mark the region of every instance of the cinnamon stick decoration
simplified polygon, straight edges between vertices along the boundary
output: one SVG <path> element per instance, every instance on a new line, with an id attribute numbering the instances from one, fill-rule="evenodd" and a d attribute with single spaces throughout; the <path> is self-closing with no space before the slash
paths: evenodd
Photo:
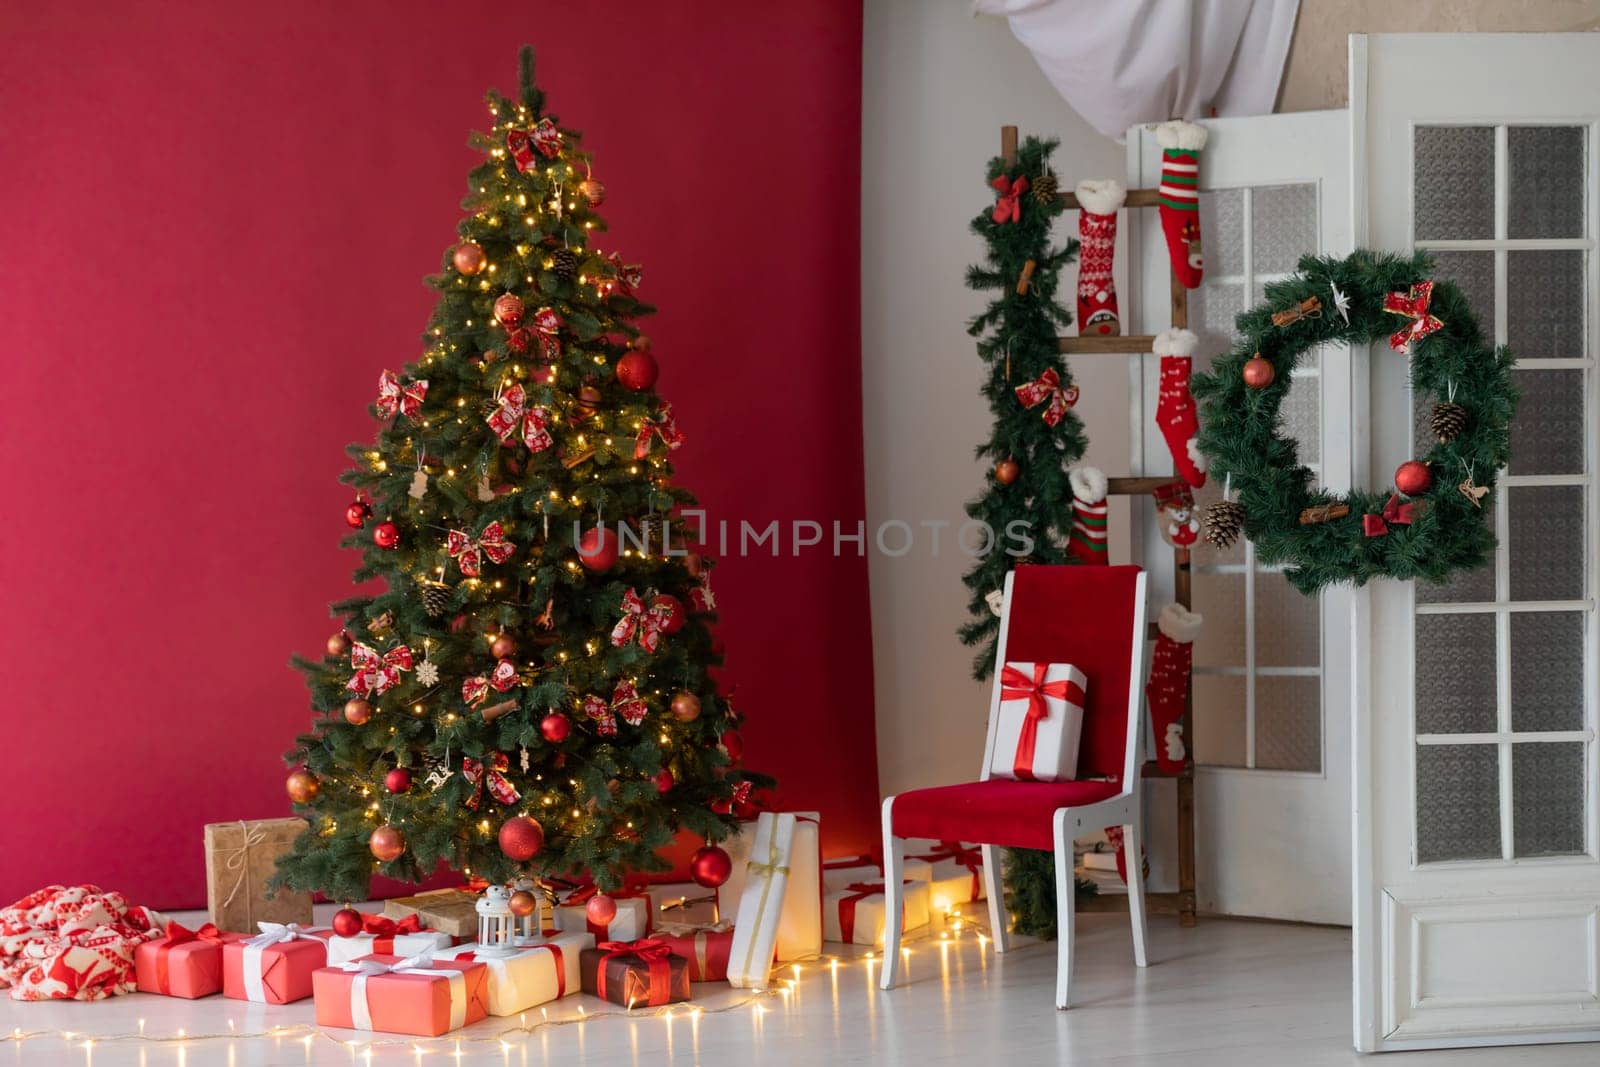
<path id="1" fill-rule="evenodd" d="M 1030 259 L 1025 262 L 1016 286 L 1016 294 L 1026 296 L 1031 286 L 1031 280 L 1037 265 L 1035 260 Z"/>
<path id="2" fill-rule="evenodd" d="M 1291 308 L 1274 313 L 1271 317 L 1272 325 L 1279 327 L 1285 326 L 1306 318 L 1321 318 L 1322 304 L 1319 296 L 1313 295 Z"/>
<path id="3" fill-rule="evenodd" d="M 587 448 L 576 452 L 564 454 L 561 461 L 564 467 L 570 470 L 591 458 L 595 455 L 595 448 Z"/>
<path id="4" fill-rule="evenodd" d="M 1322 524 L 1332 520 L 1348 516 L 1352 510 L 1348 505 L 1340 503 L 1330 503 L 1304 508 L 1299 517 L 1299 524 L 1304 525 Z"/>
<path id="5" fill-rule="evenodd" d="M 481 714 L 486 722 L 491 722 L 517 708 L 518 704 L 517 700 L 507 700 L 496 704 L 488 706 L 482 709 Z"/>

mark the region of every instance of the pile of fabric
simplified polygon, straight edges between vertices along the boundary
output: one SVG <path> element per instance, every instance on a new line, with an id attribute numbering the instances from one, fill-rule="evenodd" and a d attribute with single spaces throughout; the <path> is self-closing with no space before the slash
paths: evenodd
<path id="1" fill-rule="evenodd" d="M 9 986 L 12 1000 L 76 999 L 95 1000 L 135 990 L 134 951 L 139 943 L 161 937 L 166 918 L 151 909 L 129 904 L 121 894 L 86 885 L 74 887 L 52 886 L 35 892 L 0 911 L 0 989 Z"/>

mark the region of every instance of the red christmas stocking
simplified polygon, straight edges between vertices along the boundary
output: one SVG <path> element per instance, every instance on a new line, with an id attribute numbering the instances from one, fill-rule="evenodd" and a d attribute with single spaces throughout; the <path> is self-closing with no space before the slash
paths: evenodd
<path id="1" fill-rule="evenodd" d="M 1206 481 L 1207 460 L 1195 445 L 1198 423 L 1195 402 L 1190 391 L 1192 358 L 1198 344 L 1197 336 L 1188 329 L 1168 329 L 1156 335 L 1153 342 L 1153 350 L 1160 358 L 1160 380 L 1156 420 L 1169 448 L 1178 475 L 1193 488 L 1203 487 Z"/>
<path id="2" fill-rule="evenodd" d="M 1128 883 L 1126 859 L 1125 839 L 1122 827 L 1118 825 L 1104 828 L 1108 843 L 1115 849 L 1117 871 L 1124 884 Z M 1141 847 L 1141 881 L 1148 881 L 1150 868 L 1147 850 Z"/>
<path id="3" fill-rule="evenodd" d="M 1189 685 L 1193 641 L 1201 628 L 1202 616 L 1187 610 L 1177 603 L 1170 603 L 1161 610 L 1157 622 L 1158 633 L 1146 693 L 1151 714 L 1157 762 L 1163 772 L 1175 773 L 1183 770 L 1187 757 L 1182 718 Z"/>
<path id="4" fill-rule="evenodd" d="M 1118 302 L 1113 277 L 1113 265 L 1118 211 L 1125 201 L 1126 193 L 1122 184 L 1114 179 L 1079 182 L 1076 191 L 1080 207 L 1080 266 L 1077 293 L 1078 317 L 1080 336 L 1119 336 L 1121 331 Z"/>
<path id="5" fill-rule="evenodd" d="M 1199 153 L 1206 143 L 1206 129 L 1191 123 L 1175 120 L 1159 124 L 1156 129 L 1157 140 L 1163 150 L 1163 166 L 1159 189 L 1159 213 L 1174 273 L 1185 288 L 1195 288 L 1200 284 L 1203 272 L 1198 204 Z"/>
<path id="6" fill-rule="evenodd" d="M 1107 564 L 1107 478 L 1098 468 L 1084 466 L 1073 469 L 1068 476 L 1074 493 L 1073 508 L 1074 520 L 1068 543 L 1068 551 L 1083 564 Z"/>

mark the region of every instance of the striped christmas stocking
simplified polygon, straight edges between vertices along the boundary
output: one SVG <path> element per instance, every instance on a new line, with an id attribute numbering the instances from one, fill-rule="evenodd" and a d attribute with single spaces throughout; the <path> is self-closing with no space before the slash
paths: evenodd
<path id="1" fill-rule="evenodd" d="M 1106 477 L 1098 468 L 1085 466 L 1073 469 L 1068 476 L 1074 495 L 1073 506 L 1074 520 L 1068 543 L 1068 551 L 1083 564 L 1107 564 L 1107 519 L 1108 505 L 1106 499 L 1108 485 Z"/>
<path id="2" fill-rule="evenodd" d="M 1200 284 L 1203 272 L 1198 204 L 1199 153 L 1206 143 L 1207 131 L 1196 124 L 1175 120 L 1160 124 L 1156 129 L 1157 140 L 1163 151 L 1163 164 L 1159 190 L 1159 214 L 1174 273 L 1185 288 L 1195 288 Z"/>

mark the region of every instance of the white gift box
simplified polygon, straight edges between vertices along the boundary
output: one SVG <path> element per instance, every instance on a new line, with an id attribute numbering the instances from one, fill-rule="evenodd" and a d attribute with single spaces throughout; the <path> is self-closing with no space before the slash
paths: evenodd
<path id="1" fill-rule="evenodd" d="M 824 936 L 827 941 L 874 946 L 883 945 L 885 930 L 886 898 L 882 888 L 856 889 L 847 887 L 826 893 L 824 901 Z M 902 932 L 911 932 L 927 924 L 931 917 L 929 883 L 905 879 L 903 886 L 903 913 Z M 881 880 L 864 885 L 883 886 Z"/>
<path id="2" fill-rule="evenodd" d="M 768 986 L 790 874 L 789 866 L 793 851 L 797 822 L 795 814 L 764 812 L 758 816 L 752 849 L 739 900 L 727 979 L 733 987 L 763 989 Z"/>
<path id="3" fill-rule="evenodd" d="M 455 939 L 447 933 L 426 930 L 414 933 L 381 936 L 371 933 L 363 933 L 347 937 L 335 935 L 328 939 L 327 966 L 334 967 L 374 954 L 391 955 L 408 958 L 421 955 L 434 954 L 453 945 Z"/>
<path id="4" fill-rule="evenodd" d="M 930 884 L 930 905 L 936 915 L 985 898 L 986 890 L 982 876 L 981 853 L 977 847 L 961 843 L 912 838 L 905 841 L 907 877 L 912 877 L 910 870 L 913 863 L 925 863 L 931 871 L 926 879 Z"/>
<path id="5" fill-rule="evenodd" d="M 876 882 L 882 882 L 885 876 L 882 867 L 867 856 L 852 859 L 826 861 L 823 866 L 823 887 L 825 892 L 840 890 L 851 884 Z M 927 862 L 908 858 L 903 862 L 902 879 L 927 882 L 933 879 L 933 865 Z M 907 849 L 908 855 L 912 850 L 908 842 Z"/>
<path id="6" fill-rule="evenodd" d="M 797 812 L 793 843 L 790 856 L 788 881 L 784 897 L 776 946 L 776 960 L 784 962 L 815 959 L 821 955 L 823 937 L 822 922 L 822 886 L 819 829 L 819 812 Z"/>
<path id="7" fill-rule="evenodd" d="M 472 959 L 485 965 L 488 971 L 488 1012 L 496 1016 L 509 1016 L 581 991 L 579 959 L 582 949 L 595 947 L 592 934 L 575 932 L 554 935 L 537 943 L 519 947 L 513 956 L 486 956 L 475 943 L 434 952 L 434 959 Z"/>
<path id="8" fill-rule="evenodd" d="M 647 937 L 653 928 L 653 904 L 649 889 L 627 895 L 619 893 L 609 894 L 615 902 L 617 911 L 611 922 L 603 927 L 588 923 L 586 911 L 587 900 L 569 904 L 559 904 L 554 909 L 554 924 L 557 931 L 564 933 L 586 932 L 594 935 L 596 941 L 630 941 Z"/>
<path id="9" fill-rule="evenodd" d="M 1086 680 L 1083 672 L 1071 664 L 1037 664 L 1029 662 L 1006 662 L 1002 672 L 1002 696 L 990 774 L 994 777 L 1046 781 L 1072 780 L 1076 776 Z"/>
<path id="10" fill-rule="evenodd" d="M 724 913 L 723 918 L 731 921 L 741 898 L 746 875 L 746 867 L 754 846 L 757 821 L 753 819 L 742 823 L 737 834 L 718 843 L 729 855 L 732 865 L 730 877 L 718 890 L 720 903 Z"/>

